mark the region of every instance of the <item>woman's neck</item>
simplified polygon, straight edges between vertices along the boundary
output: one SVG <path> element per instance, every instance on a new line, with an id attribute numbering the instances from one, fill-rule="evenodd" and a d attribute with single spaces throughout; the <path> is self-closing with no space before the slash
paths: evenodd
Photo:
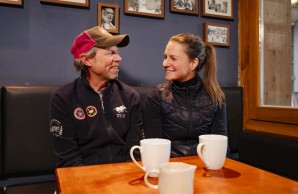
<path id="1" fill-rule="evenodd" d="M 177 85 L 179 87 L 187 87 L 192 86 L 196 84 L 198 79 L 196 74 L 194 77 L 189 80 L 181 82 L 177 81 L 174 81 L 173 84 Z"/>

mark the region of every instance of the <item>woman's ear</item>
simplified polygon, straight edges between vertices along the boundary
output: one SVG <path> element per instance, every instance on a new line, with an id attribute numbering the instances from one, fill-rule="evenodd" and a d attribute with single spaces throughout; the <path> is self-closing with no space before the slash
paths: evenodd
<path id="1" fill-rule="evenodd" d="M 197 58 L 195 58 L 191 63 L 191 70 L 195 70 L 197 67 L 199 63 L 199 59 Z"/>

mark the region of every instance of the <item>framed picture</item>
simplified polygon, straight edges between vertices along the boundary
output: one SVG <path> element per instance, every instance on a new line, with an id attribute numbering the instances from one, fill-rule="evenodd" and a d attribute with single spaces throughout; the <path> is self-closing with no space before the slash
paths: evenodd
<path id="1" fill-rule="evenodd" d="M 233 9 L 234 5 L 233 4 L 233 0 L 202 0 L 202 16 L 214 17 L 228 19 L 234 19 L 234 15 L 233 14 L 234 10 Z"/>
<path id="2" fill-rule="evenodd" d="M 23 6 L 23 0 L 0 0 L 0 5 L 15 6 Z"/>
<path id="3" fill-rule="evenodd" d="M 91 0 L 40 0 L 41 3 L 46 4 L 50 4 L 66 6 L 75 7 L 89 8 L 89 1 Z"/>
<path id="4" fill-rule="evenodd" d="M 216 46 L 224 46 L 229 47 L 230 45 L 230 25 L 212 23 L 208 23 L 206 22 L 203 27 L 204 31 L 203 32 L 203 38 L 206 43 Z"/>
<path id="5" fill-rule="evenodd" d="M 98 26 L 101 26 L 109 32 L 112 33 L 119 33 L 119 5 L 115 4 L 98 3 Z"/>
<path id="6" fill-rule="evenodd" d="M 199 10 L 198 12 L 199 7 L 198 4 L 198 0 L 170 0 L 170 11 L 173 12 L 189 14 L 198 15 Z"/>
<path id="7" fill-rule="evenodd" d="M 160 18 L 164 18 L 164 0 L 124 0 L 124 13 L 127 14 L 152 17 Z"/>

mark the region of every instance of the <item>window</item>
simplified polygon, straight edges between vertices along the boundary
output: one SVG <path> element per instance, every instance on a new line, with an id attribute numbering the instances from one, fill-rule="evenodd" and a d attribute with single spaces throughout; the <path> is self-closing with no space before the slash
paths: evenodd
<path id="1" fill-rule="evenodd" d="M 260 1 L 266 1 L 267 6 L 273 3 L 289 2 L 291 1 L 269 0 L 252 0 L 248 1 L 238 1 L 239 27 L 239 74 L 240 82 L 244 90 L 244 126 L 245 130 L 255 131 L 263 133 L 267 133 L 284 136 L 298 138 L 298 109 L 290 106 L 286 106 L 266 105 L 269 103 L 264 103 L 264 77 L 262 73 L 264 73 L 264 67 L 261 67 L 262 63 L 268 61 L 263 59 L 267 56 L 264 53 L 264 49 L 271 49 L 268 45 L 263 44 L 264 48 L 262 49 L 261 39 L 263 41 L 262 37 L 260 33 L 262 19 L 262 12 L 260 12 L 261 5 Z M 291 14 L 290 9 L 288 10 L 281 11 L 286 14 Z M 270 42 L 270 34 L 263 33 Z M 273 68 L 273 63 L 272 61 L 268 64 L 269 68 Z M 279 35 L 277 37 L 279 42 L 283 39 Z M 281 9 L 288 6 L 277 6 Z M 280 73 L 277 69 L 274 73 Z M 268 91 L 272 91 L 271 87 Z"/>

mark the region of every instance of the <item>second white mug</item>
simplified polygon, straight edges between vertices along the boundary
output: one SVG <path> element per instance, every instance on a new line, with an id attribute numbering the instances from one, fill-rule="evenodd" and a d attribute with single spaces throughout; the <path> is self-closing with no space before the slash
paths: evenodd
<path id="1" fill-rule="evenodd" d="M 197 147 L 197 152 L 199 156 L 203 162 L 206 168 L 210 170 L 218 170 L 222 168 L 224 164 L 227 152 L 227 146 L 228 140 L 227 136 L 222 135 L 210 134 L 206 134 L 204 135 L 200 135 L 199 138 L 199 143 Z"/>
<path id="2" fill-rule="evenodd" d="M 130 153 L 131 158 L 136 165 L 146 172 L 150 170 L 158 170 L 161 163 L 168 162 L 170 158 L 171 146 L 171 141 L 167 139 L 157 138 L 147 138 L 149 139 L 144 139 L 140 141 L 140 146 L 136 145 L 131 148 Z M 141 158 L 143 166 L 140 165 L 136 160 L 133 153 L 135 149 L 139 149 L 141 154 Z M 157 177 L 157 173 L 150 173 L 149 176 L 152 177 Z"/>

